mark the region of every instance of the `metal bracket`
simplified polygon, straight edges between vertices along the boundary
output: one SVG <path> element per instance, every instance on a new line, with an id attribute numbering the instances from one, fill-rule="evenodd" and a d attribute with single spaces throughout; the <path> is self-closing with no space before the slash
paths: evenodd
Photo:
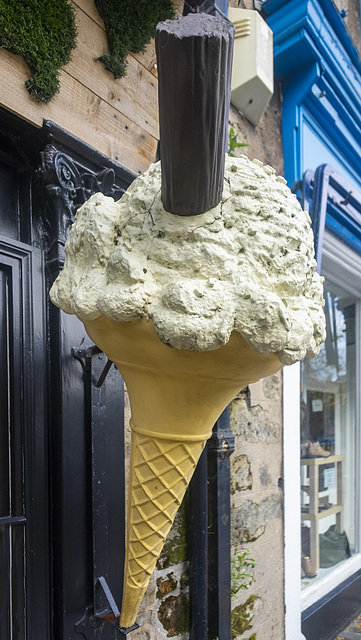
<path id="1" fill-rule="evenodd" d="M 78 347 L 72 347 L 71 352 L 73 358 L 79 361 L 82 367 L 83 371 L 89 372 L 91 368 L 91 358 L 98 353 L 102 353 L 101 349 L 94 345 L 87 347 L 83 343 Z M 110 369 L 113 362 L 108 358 L 103 370 L 99 377 L 98 381 L 94 383 L 97 388 L 100 388 L 103 384 Z"/>
<path id="2" fill-rule="evenodd" d="M 91 365 L 91 360 L 92 356 L 98 353 L 101 353 L 101 351 L 96 345 L 88 346 L 84 345 L 84 339 L 81 344 L 77 347 L 72 347 L 71 352 L 72 357 L 78 361 L 79 361 L 82 367 L 83 371 L 89 372 Z"/>
<path id="3" fill-rule="evenodd" d="M 114 598 L 108 585 L 105 578 L 102 576 L 96 580 L 96 586 L 100 585 L 105 595 L 106 599 L 113 614 L 115 618 L 120 618 L 120 612 L 118 608 Z M 99 611 L 95 610 L 96 617 L 102 617 L 108 613 L 108 610 L 104 611 Z"/>
<path id="4" fill-rule="evenodd" d="M 124 628 L 120 627 L 119 628 L 120 637 L 126 639 L 126 636 L 131 632 L 139 628 L 139 625 L 135 623 L 135 624 L 128 628 Z"/>
<path id="5" fill-rule="evenodd" d="M 190 13 L 205 13 L 228 20 L 227 15 L 228 4 L 228 0 L 185 0 L 183 15 L 186 15 Z"/>
<path id="6" fill-rule="evenodd" d="M 263 0 L 253 0 L 254 9 L 260 12 L 264 11 L 263 10 Z"/>
<path id="7" fill-rule="evenodd" d="M 100 376 L 98 380 L 95 384 L 96 388 L 100 388 L 104 382 L 113 362 L 108 358 L 106 363 Z"/>
<path id="8" fill-rule="evenodd" d="M 213 432 L 211 437 L 208 441 L 207 446 L 208 451 L 215 452 L 219 457 L 223 458 L 228 457 L 234 452 L 235 448 L 235 438 L 232 432 L 224 430 L 217 433 Z"/>
<path id="9" fill-rule="evenodd" d="M 119 626 L 119 619 L 115 618 L 112 615 L 101 617 L 94 616 L 92 607 L 88 607 L 82 619 L 74 625 L 74 630 L 76 634 L 80 634 L 87 640 L 129 640 L 127 637 L 131 632 L 140 627 L 136 624 L 126 629 Z"/>

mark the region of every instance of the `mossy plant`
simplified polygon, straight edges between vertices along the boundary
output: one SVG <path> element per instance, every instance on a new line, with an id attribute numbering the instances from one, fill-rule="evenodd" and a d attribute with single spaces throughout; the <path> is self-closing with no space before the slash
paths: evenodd
<path id="1" fill-rule="evenodd" d="M 169 572 L 166 577 L 159 577 L 156 581 L 157 588 L 156 597 L 157 598 L 161 599 L 177 588 L 178 582 L 173 572 Z"/>
<path id="2" fill-rule="evenodd" d="M 255 567 L 255 560 L 250 555 L 250 550 L 241 543 L 240 547 L 233 546 L 233 552 L 231 555 L 231 595 L 234 596 L 242 589 L 247 589 L 249 585 L 253 583 L 253 571 Z"/>
<path id="3" fill-rule="evenodd" d="M 175 518 L 173 526 L 160 555 L 157 564 L 157 568 L 160 570 L 168 568 L 178 564 L 184 563 L 188 559 L 187 538 L 187 530 L 186 515 L 188 507 L 188 495 L 187 493 Z"/>
<path id="4" fill-rule="evenodd" d="M 164 628 L 167 632 L 167 637 L 174 637 L 189 631 L 189 598 L 188 594 L 181 594 L 177 596 L 170 596 L 163 601 L 160 606 L 158 612 L 158 617 Z"/>
<path id="5" fill-rule="evenodd" d="M 32 76 L 24 83 L 32 98 L 40 102 L 48 103 L 59 90 L 59 68 L 70 61 L 71 52 L 76 45 L 76 38 L 77 34 L 74 10 L 67 0 L 0 0 L 0 45 L 12 53 L 23 56 L 30 69 Z"/>
<path id="6" fill-rule="evenodd" d="M 254 615 L 254 611 L 258 598 L 258 597 L 254 595 L 250 595 L 246 602 L 238 606 L 232 610 L 231 617 L 231 624 L 232 640 L 234 640 L 239 635 L 241 635 L 252 628 L 252 622 Z"/>
<path id="7" fill-rule="evenodd" d="M 110 53 L 104 55 L 99 58 L 105 65 L 106 69 L 114 74 L 115 78 L 122 78 L 126 73 L 126 58 L 129 52 L 138 53 L 144 51 L 146 45 L 154 34 L 157 23 L 174 17 L 174 8 L 172 0 L 132 0 L 95 0 L 96 7 L 105 24 L 109 49 Z"/>

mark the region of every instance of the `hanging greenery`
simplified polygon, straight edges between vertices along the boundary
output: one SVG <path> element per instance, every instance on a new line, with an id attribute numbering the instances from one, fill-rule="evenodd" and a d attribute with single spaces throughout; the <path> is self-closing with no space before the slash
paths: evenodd
<path id="1" fill-rule="evenodd" d="M 123 77 L 126 73 L 126 59 L 128 52 L 138 53 L 144 51 L 146 45 L 154 34 L 157 22 L 173 18 L 175 13 L 172 0 L 95 0 L 96 7 L 105 24 L 110 54 L 103 55 L 99 58 L 105 65 L 106 69 L 114 74 L 115 78 Z"/>
<path id="2" fill-rule="evenodd" d="M 37 101 L 48 103 L 59 90 L 59 68 L 70 61 L 72 49 L 76 46 L 76 38 L 77 34 L 74 11 L 67 0 L 0 0 L 0 45 L 12 53 L 22 55 L 31 70 L 32 75 L 25 84 L 31 96 Z"/>

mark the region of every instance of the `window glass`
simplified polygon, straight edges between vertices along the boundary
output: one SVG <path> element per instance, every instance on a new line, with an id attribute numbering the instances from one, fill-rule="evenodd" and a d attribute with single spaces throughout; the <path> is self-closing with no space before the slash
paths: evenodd
<path id="1" fill-rule="evenodd" d="M 301 499 L 302 539 L 301 554 L 302 584 L 304 588 L 321 578 L 358 551 L 359 536 L 356 525 L 357 483 L 356 450 L 356 340 L 355 321 L 357 299 L 336 283 L 326 280 L 324 293 L 327 328 L 327 337 L 317 357 L 311 360 L 305 359 L 301 367 Z"/>
<path id="2" fill-rule="evenodd" d="M 319 136 L 316 134 L 311 125 L 311 119 L 309 124 L 304 118 L 302 131 L 303 133 L 303 163 L 302 173 L 308 169 L 314 169 L 323 164 L 330 164 L 340 174 L 344 176 L 347 175 L 347 180 L 359 190 L 361 186 L 359 176 L 355 175 L 352 167 L 350 167 L 343 157 L 341 162 L 336 156 L 332 149 L 329 148 L 325 141 L 321 140 Z"/>

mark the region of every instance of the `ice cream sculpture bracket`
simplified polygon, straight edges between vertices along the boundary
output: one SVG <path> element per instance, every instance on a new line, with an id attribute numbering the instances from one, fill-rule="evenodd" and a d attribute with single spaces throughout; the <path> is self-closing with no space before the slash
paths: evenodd
<path id="1" fill-rule="evenodd" d="M 258 161 L 225 157 L 225 149 L 233 27 L 226 22 L 200 13 L 158 25 L 157 34 L 160 104 L 161 162 L 153 165 L 131 185 L 119 202 L 96 193 L 79 210 L 66 245 L 66 264 L 51 290 L 51 300 L 66 312 L 78 315 L 91 339 L 115 362 L 127 385 L 131 404 L 132 445 L 127 527 L 127 552 L 120 626 L 132 626 L 147 585 L 201 453 L 221 412 L 243 387 L 279 370 L 282 366 L 317 354 L 325 333 L 321 279 L 316 272 L 310 221 L 281 177 Z M 176 64 L 181 64 L 182 74 L 174 73 Z M 175 132 L 174 121 L 182 123 Z"/>

